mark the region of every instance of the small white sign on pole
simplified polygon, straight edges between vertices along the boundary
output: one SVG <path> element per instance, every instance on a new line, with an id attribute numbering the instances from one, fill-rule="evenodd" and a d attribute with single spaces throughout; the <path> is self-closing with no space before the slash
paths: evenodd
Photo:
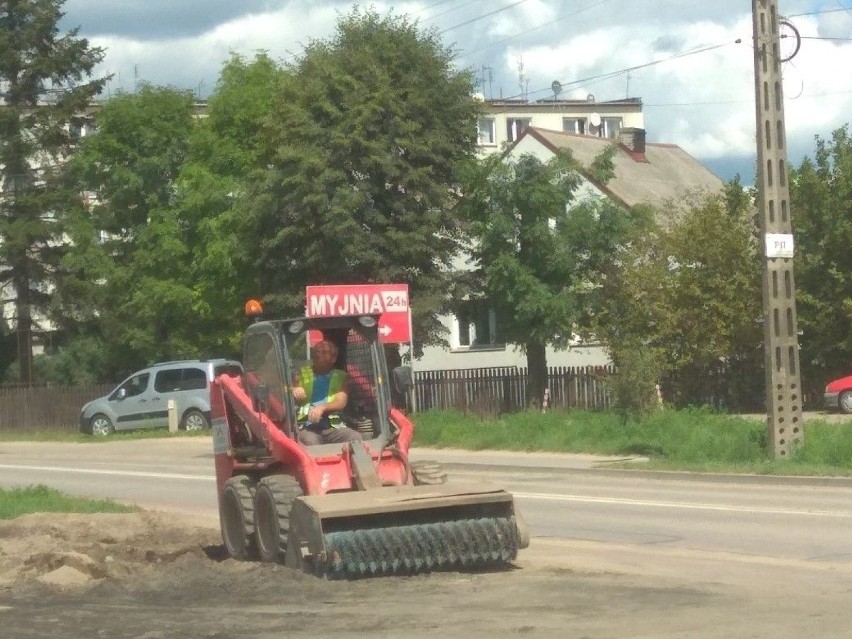
<path id="1" fill-rule="evenodd" d="M 792 234 L 785 234 L 767 233 L 765 236 L 765 253 L 767 258 L 794 258 L 794 242 Z"/>

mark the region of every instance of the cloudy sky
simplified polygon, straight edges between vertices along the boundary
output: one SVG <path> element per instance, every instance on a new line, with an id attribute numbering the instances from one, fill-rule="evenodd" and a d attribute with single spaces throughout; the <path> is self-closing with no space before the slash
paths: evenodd
<path id="1" fill-rule="evenodd" d="M 400 3 L 381 2 L 365 3 L 382 13 L 408 14 L 424 27 L 436 30 L 446 45 L 455 47 L 458 65 L 474 69 L 483 81 L 481 89 L 485 97 L 553 98 L 553 80 L 563 84 L 562 98 L 585 98 L 590 92 L 600 101 L 633 97 L 643 100 L 648 141 L 678 144 L 726 180 L 739 173 L 747 184 L 753 183 L 755 160 L 751 2 L 745 0 L 414 0 Z M 353 3 L 332 0 L 66 0 L 62 30 L 77 26 L 92 44 L 106 48 L 106 60 L 98 72 L 114 74 L 109 91 L 131 91 L 138 80 L 195 90 L 204 99 L 213 88 L 222 64 L 232 50 L 250 57 L 262 49 L 283 62 L 297 59 L 309 39 L 329 37 L 339 16 L 350 12 Z M 789 160 L 796 165 L 806 156 L 813 156 L 815 135 L 825 139 L 852 117 L 852 0 L 779 0 L 779 10 L 801 35 L 799 53 L 783 66 Z M 792 52 L 794 37 L 784 39 L 785 51 Z"/>

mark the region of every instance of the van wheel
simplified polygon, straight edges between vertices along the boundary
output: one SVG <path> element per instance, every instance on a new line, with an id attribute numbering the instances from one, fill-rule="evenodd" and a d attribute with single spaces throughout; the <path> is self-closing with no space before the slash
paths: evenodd
<path id="1" fill-rule="evenodd" d="M 96 414 L 91 419 L 89 425 L 90 426 L 89 430 L 92 435 L 103 437 L 108 436 L 114 432 L 114 428 L 110 419 L 105 414 Z"/>
<path id="2" fill-rule="evenodd" d="M 180 427 L 187 432 L 195 432 L 207 429 L 210 427 L 209 421 L 203 413 L 196 409 L 189 409 L 184 415 Z"/>

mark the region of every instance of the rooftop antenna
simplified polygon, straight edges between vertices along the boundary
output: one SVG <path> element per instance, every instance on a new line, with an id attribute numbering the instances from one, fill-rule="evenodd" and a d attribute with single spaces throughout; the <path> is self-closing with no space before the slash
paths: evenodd
<path id="1" fill-rule="evenodd" d="M 554 100 L 558 100 L 561 94 L 562 90 L 562 84 L 558 80 L 554 80 L 551 85 L 551 88 L 554 94 Z"/>

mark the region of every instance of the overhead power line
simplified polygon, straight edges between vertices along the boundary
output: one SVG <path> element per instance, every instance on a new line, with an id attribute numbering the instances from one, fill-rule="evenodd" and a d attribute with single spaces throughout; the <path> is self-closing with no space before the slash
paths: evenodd
<path id="1" fill-rule="evenodd" d="M 513 3 L 477 17 L 447 28 L 439 32 L 439 36 L 461 27 L 491 16 L 519 5 L 527 1 L 528 0 L 519 0 Z"/>
<path id="2" fill-rule="evenodd" d="M 574 16 L 586 11 L 600 7 L 602 5 L 612 1 L 613 0 L 600 0 L 594 4 L 560 16 L 536 26 L 525 30 L 493 43 L 471 50 L 464 52 L 468 55 L 481 51 L 490 49 L 510 41 L 514 39 L 541 29 L 554 24 L 569 17 Z"/>
<path id="3" fill-rule="evenodd" d="M 684 102 L 643 102 L 643 109 L 651 108 L 688 107 L 715 106 L 720 105 L 743 104 L 753 103 L 753 100 L 722 100 L 720 101 L 706 101 Z M 848 90 L 802 94 L 798 99 L 814 99 L 837 95 L 841 95 L 852 94 L 852 89 Z"/>
<path id="4" fill-rule="evenodd" d="M 711 51 L 717 49 L 734 44 L 738 44 L 743 41 L 739 38 L 735 40 L 713 45 L 704 46 L 681 52 L 665 58 L 626 68 L 615 71 L 604 73 L 576 80 L 561 82 L 562 87 L 587 83 L 600 80 L 612 78 L 630 72 L 650 67 L 677 59 Z M 540 93 L 552 91 L 552 86 L 526 93 L 526 95 L 532 95 Z M 505 99 L 515 99 L 520 97 L 524 97 L 524 94 L 516 94 Z"/>
<path id="5" fill-rule="evenodd" d="M 423 13 L 423 12 L 442 4 L 444 4 L 450 0 L 439 0 L 437 1 L 424 7 L 419 11 L 418 10 L 417 14 Z"/>
<path id="6" fill-rule="evenodd" d="M 787 15 L 783 17 L 789 18 L 805 16 L 817 15 L 837 12 L 844 11 L 850 11 L 850 8 L 838 8 L 834 9 L 828 9 L 802 13 Z"/>
<path id="7" fill-rule="evenodd" d="M 462 8 L 475 2 L 479 2 L 479 0 L 467 0 L 466 2 L 456 3 L 450 8 L 440 12 L 428 17 L 424 18 L 425 21 L 430 21 L 447 14 L 458 10 Z"/>
<path id="8" fill-rule="evenodd" d="M 836 41 L 852 41 L 852 38 L 836 37 L 828 37 L 806 36 L 800 36 L 803 40 L 807 39 L 808 40 L 815 40 Z"/>

